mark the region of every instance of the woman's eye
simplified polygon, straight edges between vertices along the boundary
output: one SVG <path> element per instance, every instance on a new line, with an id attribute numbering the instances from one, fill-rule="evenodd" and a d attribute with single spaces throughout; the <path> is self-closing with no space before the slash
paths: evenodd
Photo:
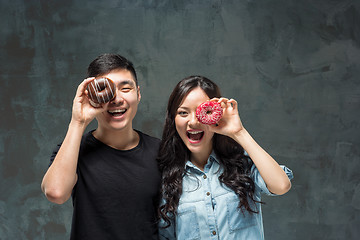
<path id="1" fill-rule="evenodd" d="M 186 116 L 187 114 L 188 113 L 184 111 L 180 111 L 179 113 L 178 111 L 178 115 L 182 116 Z"/>

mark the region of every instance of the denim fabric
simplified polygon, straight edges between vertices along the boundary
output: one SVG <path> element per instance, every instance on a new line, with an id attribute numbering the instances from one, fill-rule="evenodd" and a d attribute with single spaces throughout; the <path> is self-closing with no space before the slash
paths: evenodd
<path id="1" fill-rule="evenodd" d="M 164 223 L 160 222 L 159 227 L 160 235 L 160 239 L 168 239 L 191 240 L 199 239 L 212 240 L 230 240 L 234 239 L 259 240 L 264 239 L 263 223 L 260 203 L 252 204 L 252 208 L 260 212 L 252 214 L 247 211 L 242 211 L 238 209 L 239 199 L 237 195 L 227 187 L 221 184 L 217 178 L 223 173 L 215 154 L 211 153 L 203 172 L 189 161 L 185 164 L 187 172 L 183 180 L 183 193 L 180 198 L 178 210 L 176 217 L 176 223 L 172 222 L 171 226 L 165 229 L 161 228 Z M 251 176 L 255 184 L 255 199 L 261 201 L 261 194 L 274 195 L 269 192 L 263 179 L 254 165 L 251 171 Z M 284 166 L 282 167 L 291 180 L 293 177 L 292 171 Z"/>

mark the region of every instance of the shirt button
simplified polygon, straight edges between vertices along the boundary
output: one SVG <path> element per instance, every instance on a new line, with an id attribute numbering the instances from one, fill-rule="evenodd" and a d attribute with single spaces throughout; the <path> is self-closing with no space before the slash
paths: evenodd
<path id="1" fill-rule="evenodd" d="M 210 196 L 210 192 L 207 192 L 206 195 L 209 196 Z"/>
<path id="2" fill-rule="evenodd" d="M 204 177 L 202 178 L 207 179 L 207 176 L 205 175 L 202 176 Z"/>
<path id="3" fill-rule="evenodd" d="M 216 235 L 216 231 L 212 231 L 212 235 Z"/>

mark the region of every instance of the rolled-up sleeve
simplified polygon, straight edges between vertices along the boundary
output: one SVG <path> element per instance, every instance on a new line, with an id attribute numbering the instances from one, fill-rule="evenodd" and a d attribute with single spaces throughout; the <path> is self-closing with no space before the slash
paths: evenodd
<path id="1" fill-rule="evenodd" d="M 268 189 L 265 182 L 259 172 L 255 165 L 253 165 L 251 170 L 252 176 L 252 178 L 257 188 L 259 188 L 260 192 L 260 193 L 268 195 L 276 196 L 276 194 L 271 193 Z M 292 170 L 283 165 L 280 165 L 280 166 L 284 171 L 290 180 L 292 180 L 294 176 Z"/>

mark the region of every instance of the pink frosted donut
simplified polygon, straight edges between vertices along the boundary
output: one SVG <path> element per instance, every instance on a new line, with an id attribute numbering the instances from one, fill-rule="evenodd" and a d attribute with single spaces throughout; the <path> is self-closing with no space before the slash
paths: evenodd
<path id="1" fill-rule="evenodd" d="M 114 82 L 108 78 L 104 77 L 96 79 L 95 79 L 88 84 L 87 89 L 90 100 L 96 104 L 105 103 L 110 101 L 115 97 L 116 89 Z"/>
<path id="2" fill-rule="evenodd" d="M 198 106 L 196 110 L 196 116 L 200 123 L 207 124 L 209 125 L 217 123 L 221 118 L 223 114 L 223 112 L 220 104 L 216 102 L 210 101 L 206 101 Z"/>

